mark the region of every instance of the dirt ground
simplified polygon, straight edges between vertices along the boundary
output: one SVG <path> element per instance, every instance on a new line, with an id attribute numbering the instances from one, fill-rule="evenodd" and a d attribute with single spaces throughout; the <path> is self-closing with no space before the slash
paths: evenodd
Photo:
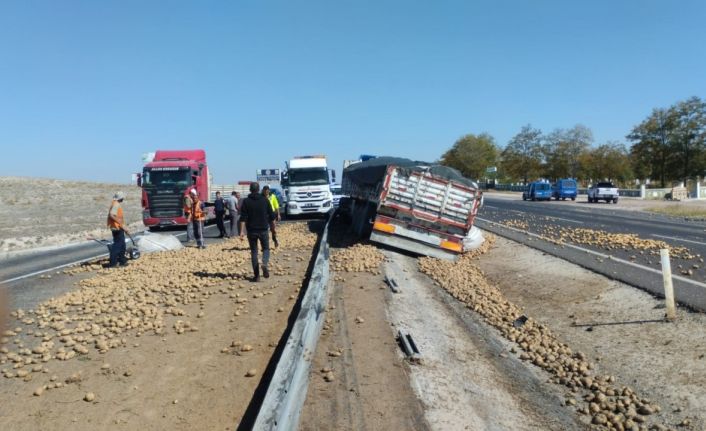
<path id="1" fill-rule="evenodd" d="M 0 258 L 17 251 L 40 247 L 47 247 L 82 241 L 88 236 L 107 237 L 111 234 L 105 227 L 105 221 L 113 194 L 118 191 L 126 192 L 124 204 L 126 218 L 131 230 L 136 231 L 144 229 L 141 218 L 141 190 L 134 185 L 97 183 L 17 177 L 0 177 Z"/>
<path id="2" fill-rule="evenodd" d="M 498 238 L 496 246 L 487 254 L 479 258 L 479 266 L 510 301 L 523 308 L 527 315 L 549 326 L 555 334 L 575 349 L 585 352 L 598 366 L 597 372 L 615 376 L 616 380 L 633 387 L 640 393 L 660 405 L 663 409 L 656 417 L 672 427 L 689 424 L 681 429 L 706 430 L 706 337 L 706 315 L 679 308 L 677 322 L 665 323 L 663 302 L 640 290 L 614 281 L 512 241 Z"/>
<path id="3" fill-rule="evenodd" d="M 259 283 L 251 283 L 245 278 L 251 274 L 247 244 L 234 238 L 198 251 L 194 246 L 178 251 L 149 254 L 125 268 L 79 273 L 80 286 L 31 310 L 23 310 L 9 325 L 11 329 L 2 335 L 4 344 L 0 352 L 0 430 L 66 429 L 83 430 L 105 429 L 152 430 L 235 429 L 241 421 L 284 330 L 303 282 L 316 235 L 310 232 L 305 223 L 293 223 L 278 229 L 281 245 L 274 253 L 270 267 L 272 276 Z M 51 278 L 54 283 L 70 282 L 72 276 L 67 274 Z"/>

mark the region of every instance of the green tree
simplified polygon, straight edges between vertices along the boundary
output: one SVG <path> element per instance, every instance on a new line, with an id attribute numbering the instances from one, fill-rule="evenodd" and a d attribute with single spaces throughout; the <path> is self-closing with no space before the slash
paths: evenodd
<path id="1" fill-rule="evenodd" d="M 676 117 L 673 110 L 656 108 L 650 116 L 637 126 L 627 135 L 627 139 L 633 142 L 630 151 L 633 169 L 640 178 L 659 178 L 662 187 L 665 187 L 666 181 L 674 178 L 668 171 L 668 165 L 671 158 L 673 158 L 671 153 L 674 131 L 676 127 Z"/>
<path id="2" fill-rule="evenodd" d="M 504 173 L 514 179 L 522 179 L 526 185 L 529 178 L 533 178 L 539 176 L 541 172 L 543 158 L 542 151 L 542 132 L 538 129 L 533 129 L 529 124 L 521 128 L 520 132 L 513 137 L 502 152 L 502 165 Z"/>
<path id="3" fill-rule="evenodd" d="M 676 156 L 675 177 L 684 180 L 692 176 L 703 175 L 705 167 L 702 162 L 706 144 L 706 103 L 697 97 L 693 97 L 684 101 L 679 102 L 670 109 L 675 119 L 671 145 L 673 151 Z"/>
<path id="4" fill-rule="evenodd" d="M 581 158 L 583 172 L 586 178 L 599 181 L 602 180 L 609 180 L 624 183 L 633 177 L 632 171 L 630 165 L 630 155 L 624 144 L 617 142 L 609 142 L 593 148 L 583 154 Z"/>
<path id="5" fill-rule="evenodd" d="M 588 127 L 581 125 L 577 125 L 572 128 L 567 130 L 563 129 L 556 129 L 546 137 L 543 147 L 544 156 L 546 161 L 545 170 L 545 175 L 549 178 L 557 179 L 569 177 L 574 178 L 578 178 L 581 173 L 581 163 L 582 155 L 588 151 L 593 141 L 593 135 L 591 131 Z"/>
<path id="6" fill-rule="evenodd" d="M 441 164 L 458 169 L 463 175 L 469 178 L 477 180 L 484 176 L 487 167 L 496 165 L 498 154 L 498 149 L 493 137 L 486 133 L 478 135 L 468 134 L 458 139 L 451 148 L 442 155 L 441 160 Z"/>

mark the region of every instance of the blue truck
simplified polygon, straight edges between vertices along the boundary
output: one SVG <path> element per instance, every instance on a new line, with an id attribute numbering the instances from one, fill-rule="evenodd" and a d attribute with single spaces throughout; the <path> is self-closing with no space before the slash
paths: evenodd
<path id="1" fill-rule="evenodd" d="M 556 183 L 552 185 L 552 197 L 558 200 L 565 200 L 569 198 L 573 201 L 576 199 L 578 191 L 577 190 L 577 182 L 573 179 L 559 179 Z"/>
<path id="2" fill-rule="evenodd" d="M 523 200 L 550 200 L 552 196 L 552 190 L 551 185 L 547 182 L 539 181 L 528 184 L 526 190 L 524 191 L 522 196 Z"/>

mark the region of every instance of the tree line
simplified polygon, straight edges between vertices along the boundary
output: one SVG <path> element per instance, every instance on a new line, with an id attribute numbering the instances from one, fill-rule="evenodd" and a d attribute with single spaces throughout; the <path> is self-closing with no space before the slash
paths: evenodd
<path id="1" fill-rule="evenodd" d="M 485 170 L 489 167 L 497 167 L 497 172 L 491 175 L 504 182 L 519 182 L 526 183 L 541 178 L 552 180 L 563 178 L 574 178 L 585 183 L 608 180 L 624 185 L 631 184 L 635 179 L 658 181 L 663 188 L 673 181 L 681 181 L 706 174 L 706 103 L 696 96 L 666 108 L 657 108 L 642 122 L 633 128 L 626 136 L 630 146 L 618 141 L 610 141 L 595 145 L 592 130 L 580 124 L 568 129 L 559 128 L 547 133 L 526 124 L 502 149 L 488 133 L 464 135 L 441 156 L 440 163 L 456 168 L 469 178 L 481 179 L 489 176 Z"/>

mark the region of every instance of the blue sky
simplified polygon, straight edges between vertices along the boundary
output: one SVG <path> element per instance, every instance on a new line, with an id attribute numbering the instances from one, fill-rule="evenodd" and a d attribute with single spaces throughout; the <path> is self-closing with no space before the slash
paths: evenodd
<path id="1" fill-rule="evenodd" d="M 365 153 L 435 160 L 463 134 L 489 132 L 502 147 L 527 122 L 547 132 L 581 123 L 592 129 L 597 143 L 621 139 L 653 109 L 693 96 L 706 97 L 705 1 L 387 1 L 63 1 L 22 1 L 0 2 L 0 143 L 5 160 L 0 174 L 124 182 L 141 167 L 141 154 L 156 149 L 205 148 L 217 183 L 254 178 L 254 169 L 282 167 L 285 159 L 301 154 L 327 154 L 340 175 L 341 161 Z"/>

